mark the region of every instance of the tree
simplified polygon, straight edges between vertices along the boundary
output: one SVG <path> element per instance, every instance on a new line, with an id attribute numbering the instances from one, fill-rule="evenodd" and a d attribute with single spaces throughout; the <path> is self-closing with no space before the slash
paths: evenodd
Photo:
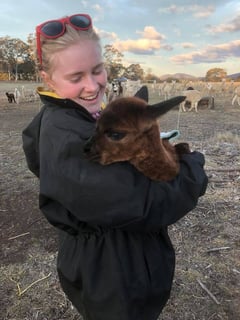
<path id="1" fill-rule="evenodd" d="M 157 82 L 161 82 L 160 81 L 159 77 L 155 75 L 152 73 L 152 69 L 150 68 L 148 68 L 146 72 L 146 74 L 144 78 L 145 81 L 150 82 L 148 81 L 159 83 Z"/>
<path id="2" fill-rule="evenodd" d="M 13 73 L 16 81 L 19 77 L 19 73 L 20 74 L 25 72 L 23 68 L 24 65 L 28 65 L 31 64 L 32 68 L 31 72 L 34 72 L 35 67 L 34 66 L 29 47 L 30 46 L 21 40 L 16 38 L 11 38 L 7 36 L 5 37 L 0 38 L 0 49 L 2 61 L 8 65 L 8 69 L 9 73 Z M 21 64 L 22 68 L 18 69 Z M 29 73 L 29 69 L 28 67 L 28 71 Z"/>
<path id="3" fill-rule="evenodd" d="M 215 82 L 222 81 L 222 79 L 225 79 L 227 75 L 227 73 L 224 69 L 220 68 L 213 68 L 209 70 L 208 70 L 205 77 L 206 79 L 206 81 L 211 81 Z"/>
<path id="4" fill-rule="evenodd" d="M 35 64 L 34 61 L 34 51 L 35 35 L 32 33 L 31 32 L 28 36 L 27 41 L 28 47 L 28 51 L 30 59 L 33 64 Z"/>
<path id="5" fill-rule="evenodd" d="M 108 75 L 109 81 L 111 81 L 116 78 L 120 77 L 125 69 L 122 63 L 123 54 L 111 45 L 105 45 L 104 47 L 104 51 L 103 55 L 105 60 L 106 67 L 108 71 Z"/>
<path id="6" fill-rule="evenodd" d="M 27 71 L 30 72 L 32 78 L 35 77 L 35 79 L 37 82 L 40 81 L 39 75 L 37 67 L 35 60 L 35 52 L 34 52 L 36 48 L 35 45 L 35 35 L 32 33 L 31 32 L 28 36 L 27 40 L 28 48 L 29 58 L 28 65 L 31 70 Z"/>
<path id="7" fill-rule="evenodd" d="M 140 64 L 132 64 L 125 68 L 125 71 L 123 75 L 127 78 L 131 80 L 143 80 L 144 75 L 144 71 L 141 67 Z"/>

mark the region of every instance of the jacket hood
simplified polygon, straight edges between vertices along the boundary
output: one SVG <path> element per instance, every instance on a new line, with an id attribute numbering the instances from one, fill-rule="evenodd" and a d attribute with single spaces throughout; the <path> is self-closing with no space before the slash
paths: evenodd
<path id="1" fill-rule="evenodd" d="M 22 134 L 23 148 L 28 166 L 31 171 L 39 178 L 40 165 L 39 156 L 39 146 L 40 132 L 42 119 L 46 109 L 60 109 L 64 112 L 72 112 L 76 113 L 81 117 L 86 119 L 90 122 L 96 122 L 96 121 L 87 110 L 73 101 L 69 99 L 64 99 L 60 97 L 55 93 L 47 90 L 42 87 L 38 87 L 37 91 L 43 104 L 43 105 L 40 111 L 33 119 L 27 127 L 23 130 Z"/>
<path id="2" fill-rule="evenodd" d="M 44 105 L 40 111 L 33 119 L 27 127 L 22 131 L 23 148 L 26 158 L 27 163 L 30 170 L 39 178 L 39 142 L 41 123 L 44 112 L 47 106 L 52 103 L 56 103 L 64 104 L 64 100 L 59 97 L 58 95 L 53 92 L 48 91 L 42 87 L 38 87 L 37 92 L 39 95 L 41 100 Z"/>
<path id="3" fill-rule="evenodd" d="M 39 141 L 41 122 L 45 108 L 44 106 L 41 110 L 28 126 L 28 127 L 23 130 L 22 134 L 23 148 L 25 155 L 28 167 L 38 178 L 39 176 Z"/>

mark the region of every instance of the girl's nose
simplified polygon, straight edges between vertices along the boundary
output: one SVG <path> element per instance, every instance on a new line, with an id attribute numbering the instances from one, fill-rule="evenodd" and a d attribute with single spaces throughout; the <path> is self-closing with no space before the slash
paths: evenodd
<path id="1" fill-rule="evenodd" d="M 98 88 L 98 84 L 95 77 L 92 75 L 90 75 L 86 77 L 85 82 L 85 89 L 88 91 L 94 91 Z"/>

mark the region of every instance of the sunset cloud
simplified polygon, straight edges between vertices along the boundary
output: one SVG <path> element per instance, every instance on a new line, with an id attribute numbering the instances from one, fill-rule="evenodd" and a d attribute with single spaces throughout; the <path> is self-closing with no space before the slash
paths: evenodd
<path id="1" fill-rule="evenodd" d="M 213 34 L 217 33 L 230 32 L 235 32 L 240 31 L 240 12 L 238 15 L 227 23 L 220 24 L 217 26 L 210 26 L 208 30 L 209 32 Z"/>
<path id="2" fill-rule="evenodd" d="M 201 51 L 195 51 L 191 53 L 187 54 L 183 54 L 174 56 L 170 58 L 170 61 L 175 63 L 178 64 L 188 64 L 211 63 L 218 63 L 225 62 L 228 58 L 233 57 L 240 57 L 240 40 L 235 40 L 237 41 L 232 41 L 228 43 L 216 45 L 214 46 L 209 46 L 205 49 Z"/>
<path id="3" fill-rule="evenodd" d="M 161 48 L 161 44 L 159 40 L 144 39 L 143 37 L 143 39 L 131 40 L 121 41 L 117 41 L 113 44 L 119 51 L 124 52 L 128 51 L 129 52 L 137 54 L 150 54 L 150 55 L 154 54 L 154 52 L 159 50 Z"/>
<path id="4" fill-rule="evenodd" d="M 153 26 L 145 26 L 144 30 L 142 31 L 137 31 L 137 33 L 141 35 L 143 38 L 147 39 L 160 40 L 165 39 L 165 36 L 164 35 L 159 33 Z"/>
<path id="5" fill-rule="evenodd" d="M 182 48 L 186 49 L 193 48 L 196 46 L 192 43 L 188 42 L 183 42 L 185 43 L 181 43 Z"/>
<path id="6" fill-rule="evenodd" d="M 162 34 L 157 31 L 153 26 L 145 26 L 143 30 L 144 31 L 137 31 L 136 33 L 142 36 L 138 39 L 118 40 L 116 40 L 113 44 L 115 48 L 122 52 L 130 52 L 135 54 L 146 55 L 151 55 L 155 54 L 155 52 L 161 49 L 168 51 L 172 51 L 172 46 L 169 45 L 165 43 L 162 43 L 161 40 L 164 40 L 166 37 Z"/>
<path id="7" fill-rule="evenodd" d="M 188 5 L 188 6 L 172 4 L 168 7 L 164 8 L 160 8 L 158 11 L 159 13 L 163 13 L 180 14 L 187 13 L 191 14 L 196 18 L 205 18 L 210 16 L 215 10 L 215 9 L 213 6 L 209 5 L 205 6 L 197 5 Z"/>
<path id="8" fill-rule="evenodd" d="M 215 9 L 213 6 L 202 6 L 194 5 L 193 7 L 192 5 L 189 11 L 190 12 L 192 12 L 194 17 L 197 18 L 204 18 L 208 17 L 212 14 L 214 13 Z"/>
<path id="9" fill-rule="evenodd" d="M 109 32 L 95 28 L 96 32 L 99 34 L 102 39 L 106 39 L 110 41 L 115 41 L 117 38 L 118 40 L 118 38 L 117 34 L 113 32 Z"/>

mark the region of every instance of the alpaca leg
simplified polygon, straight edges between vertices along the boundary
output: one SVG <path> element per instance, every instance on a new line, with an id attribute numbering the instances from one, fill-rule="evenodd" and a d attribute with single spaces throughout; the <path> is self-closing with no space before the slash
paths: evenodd
<path id="1" fill-rule="evenodd" d="M 233 106 L 237 98 L 237 94 L 236 96 L 235 94 L 232 100 L 232 104 Z"/>
<path id="2" fill-rule="evenodd" d="M 186 112 L 185 104 L 185 100 L 184 102 L 180 103 L 179 107 L 180 111 L 185 112 Z"/>
<path id="3" fill-rule="evenodd" d="M 196 113 L 198 112 L 198 102 L 196 102 L 195 101 L 194 106 Z"/>
<path id="4" fill-rule="evenodd" d="M 192 101 L 190 104 L 190 107 L 188 111 L 190 112 L 190 110 L 191 112 L 194 107 L 194 105 Z"/>
<path id="5" fill-rule="evenodd" d="M 238 96 L 237 100 L 239 107 L 240 105 L 240 97 Z"/>

